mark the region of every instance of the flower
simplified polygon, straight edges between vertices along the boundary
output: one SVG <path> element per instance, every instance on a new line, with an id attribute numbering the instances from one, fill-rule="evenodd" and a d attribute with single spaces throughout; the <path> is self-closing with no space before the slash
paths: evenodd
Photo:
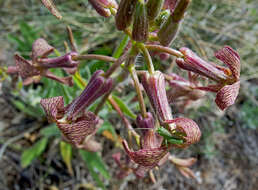
<path id="1" fill-rule="evenodd" d="M 14 57 L 16 65 L 17 66 L 8 68 L 7 72 L 10 74 L 18 73 L 21 77 L 23 81 L 23 84 L 26 85 L 30 84 L 34 82 L 39 82 L 41 77 L 43 76 L 57 81 L 64 84 L 71 86 L 73 85 L 73 82 L 72 77 L 59 77 L 55 75 L 47 69 L 54 68 L 76 68 L 78 63 L 72 60 L 72 57 L 77 55 L 77 53 L 75 52 L 70 52 L 62 56 L 54 58 L 47 58 L 48 55 L 53 52 L 54 48 L 47 43 L 44 39 L 40 38 L 33 43 L 32 50 L 32 57 L 31 55 L 32 60 L 27 60 L 17 54 L 16 53 Z"/>
<path id="2" fill-rule="evenodd" d="M 207 62 L 202 59 L 189 49 L 184 47 L 179 50 L 184 54 L 184 58 L 177 58 L 176 61 L 177 65 L 181 68 L 199 74 L 208 78 L 216 82 L 216 85 L 210 85 L 206 87 L 198 87 L 198 89 L 202 90 L 215 92 L 217 93 L 215 101 L 219 108 L 223 110 L 228 107 L 234 103 L 238 95 L 240 86 L 240 58 L 237 52 L 227 45 L 220 50 L 215 53 L 216 58 L 222 61 L 222 62 L 229 67 L 225 67 L 219 66 L 211 62 Z"/>
<path id="3" fill-rule="evenodd" d="M 164 121 L 173 119 L 171 109 L 169 105 L 166 93 L 165 84 L 165 79 L 163 75 L 160 71 L 155 71 L 155 73 L 154 74 L 150 74 L 147 72 L 143 73 L 141 82 L 147 95 L 152 106 L 161 124 L 162 125 Z"/>
<path id="4" fill-rule="evenodd" d="M 167 92 L 168 99 L 169 103 L 177 103 L 180 101 L 182 101 L 180 105 L 180 109 L 183 110 L 184 110 L 186 106 L 191 104 L 194 101 L 201 99 L 206 93 L 206 92 L 196 88 L 198 85 L 199 84 L 196 77 L 193 77 L 190 75 L 188 75 L 192 77 L 188 80 L 184 78 L 177 75 L 177 74 L 172 73 L 168 76 L 172 79 L 170 80 L 168 80 L 169 86 L 171 87 Z"/>
<path id="5" fill-rule="evenodd" d="M 198 126 L 193 120 L 186 118 L 175 118 L 175 119 L 168 121 L 165 122 L 169 123 L 173 123 L 177 126 L 176 127 L 172 132 L 172 135 L 178 136 L 181 140 L 182 138 L 184 142 L 181 144 L 174 144 L 173 146 L 180 148 L 185 148 L 199 141 L 201 136 L 201 132 Z"/>
<path id="6" fill-rule="evenodd" d="M 170 147 L 162 146 L 162 144 L 163 138 L 155 132 L 154 120 L 151 114 L 151 113 L 148 112 L 146 118 L 144 118 L 140 115 L 137 117 L 136 122 L 138 128 L 144 128 L 144 132 L 142 137 L 141 138 L 141 149 L 137 151 L 134 151 L 130 150 L 125 140 L 123 141 L 123 145 L 126 152 L 130 158 L 132 160 L 139 165 L 138 166 L 135 170 L 134 168 L 134 173 L 139 177 L 143 177 L 147 171 L 151 170 L 153 167 L 158 166 L 161 160 L 167 155 L 169 148 Z"/>
<path id="7" fill-rule="evenodd" d="M 61 96 L 50 98 L 42 99 L 40 103 L 46 113 L 47 117 L 50 122 L 55 122 L 62 133 L 66 141 L 67 141 L 74 145 L 78 148 L 87 148 L 87 150 L 98 150 L 100 149 L 95 146 L 99 146 L 96 142 L 89 138 L 96 133 L 96 125 L 98 124 L 99 120 L 97 116 L 90 112 L 85 112 L 85 108 L 86 108 L 98 98 L 109 91 L 112 86 L 112 81 L 110 78 L 106 79 L 101 75 L 105 72 L 101 71 L 96 71 L 93 75 L 87 86 L 81 94 L 69 104 L 65 107 L 64 104 L 63 97 Z"/>

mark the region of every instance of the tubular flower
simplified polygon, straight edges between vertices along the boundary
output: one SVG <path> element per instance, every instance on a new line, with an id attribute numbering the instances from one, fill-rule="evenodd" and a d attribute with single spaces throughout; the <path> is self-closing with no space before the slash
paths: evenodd
<path id="1" fill-rule="evenodd" d="M 216 82 L 216 85 L 212 85 L 205 87 L 199 87 L 198 89 L 202 90 L 215 92 L 217 93 L 215 101 L 219 108 L 223 110 L 233 104 L 235 101 L 239 92 L 240 84 L 239 77 L 240 79 L 240 58 L 237 52 L 230 47 L 225 45 L 222 49 L 215 53 L 215 56 L 225 64 L 229 67 L 225 67 L 219 66 L 213 63 L 204 61 L 188 48 L 181 48 L 180 50 L 184 55 L 184 59 L 178 58 L 176 61 L 179 67 L 186 70 L 191 71 L 206 77 Z"/>
<path id="2" fill-rule="evenodd" d="M 198 126 L 193 120 L 186 118 L 177 118 L 166 122 L 170 123 L 174 123 L 176 126 L 175 130 L 173 131 L 174 135 L 178 136 L 179 138 L 184 140 L 185 141 L 181 144 L 175 144 L 174 146 L 178 147 L 179 148 L 185 148 L 199 141 L 201 136 L 201 132 Z"/>
<path id="3" fill-rule="evenodd" d="M 168 99 L 169 103 L 179 102 L 177 101 L 180 100 L 182 101 L 182 111 L 188 105 L 192 103 L 192 102 L 202 98 L 205 94 L 205 91 L 200 90 L 196 88 L 198 84 L 198 80 L 197 82 L 195 77 L 193 80 L 188 80 L 173 73 L 172 73 L 169 75 L 172 79 L 168 81 L 170 87 L 171 87 L 167 92 Z"/>
<path id="4" fill-rule="evenodd" d="M 93 76 L 84 90 L 79 97 L 66 106 L 64 106 L 64 102 L 61 96 L 57 97 L 42 99 L 40 103 L 46 113 L 47 117 L 50 122 L 55 122 L 62 133 L 65 139 L 72 144 L 79 148 L 87 148 L 87 150 L 95 150 L 88 146 L 93 145 L 98 145 L 91 139 L 88 138 L 96 133 L 96 126 L 99 120 L 93 113 L 89 112 L 85 112 L 85 108 L 86 108 L 98 98 L 109 91 L 112 85 L 112 79 L 106 79 L 105 81 L 101 75 L 104 71 L 96 71 Z M 84 144 L 87 136 L 86 143 L 89 139 L 89 144 Z"/>
<path id="5" fill-rule="evenodd" d="M 16 65 L 16 67 L 12 67 L 8 68 L 8 72 L 11 74 L 18 73 L 21 77 L 23 81 L 23 84 L 26 85 L 30 84 L 34 82 L 39 82 L 42 75 L 43 76 L 52 79 L 64 84 L 71 86 L 73 85 L 72 77 L 59 77 L 50 72 L 48 69 L 53 68 L 76 68 L 78 63 L 72 60 L 72 57 L 77 55 L 77 53 L 75 52 L 71 52 L 59 57 L 53 58 L 46 58 L 49 54 L 53 52 L 54 48 L 47 43 L 44 39 L 40 38 L 33 43 L 32 50 L 32 60 L 27 60 L 20 56 L 16 54 L 14 57 Z"/>
<path id="6" fill-rule="evenodd" d="M 146 71 L 142 76 L 142 84 L 151 104 L 161 124 L 163 124 L 164 121 L 173 119 L 171 109 L 169 105 L 166 93 L 165 84 L 165 79 L 163 75 L 160 71 L 155 71 L 155 73 L 154 74 L 150 74 Z"/>
<path id="7" fill-rule="evenodd" d="M 89 2 L 92 6 L 97 12 L 100 15 L 104 17 L 107 17 L 111 16 L 111 12 L 110 9 L 112 8 L 117 9 L 118 6 L 115 0 L 89 0 Z"/>
<path id="8" fill-rule="evenodd" d="M 126 141 L 123 141 L 123 145 L 126 152 L 130 158 L 132 160 L 139 165 L 138 166 L 135 170 L 134 168 L 134 173 L 139 177 L 143 177 L 147 171 L 148 171 L 159 164 L 162 159 L 167 155 L 169 148 L 167 147 L 163 147 L 161 146 L 163 138 L 155 132 L 154 120 L 151 114 L 151 113 L 148 112 L 146 118 L 142 118 L 142 116 L 138 115 L 136 122 L 138 127 L 141 128 L 145 128 L 144 134 L 141 138 L 141 149 L 137 151 L 131 151 L 128 146 Z"/>

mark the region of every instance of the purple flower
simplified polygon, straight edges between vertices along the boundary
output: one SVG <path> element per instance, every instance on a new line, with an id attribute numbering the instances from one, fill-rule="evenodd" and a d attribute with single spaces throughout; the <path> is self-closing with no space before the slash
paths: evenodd
<path id="1" fill-rule="evenodd" d="M 201 132 L 198 126 L 193 120 L 186 118 L 177 118 L 169 121 L 165 121 L 168 123 L 172 123 L 176 125 L 174 132 L 179 133 L 183 136 L 180 137 L 184 140 L 183 144 L 174 144 L 173 146 L 180 148 L 185 148 L 199 141 L 201 136 Z"/>
<path id="2" fill-rule="evenodd" d="M 78 62 L 73 61 L 71 57 L 78 55 L 76 52 L 71 52 L 59 57 L 53 58 L 47 58 L 48 55 L 53 52 L 54 48 L 47 43 L 44 39 L 40 38 L 33 43 L 32 50 L 32 60 L 27 60 L 20 56 L 16 54 L 14 57 L 16 65 L 16 67 L 12 67 L 8 68 L 8 73 L 12 74 L 17 73 L 21 76 L 24 85 L 26 85 L 30 84 L 34 82 L 39 82 L 42 76 L 52 79 L 64 84 L 71 86 L 73 85 L 73 82 L 72 77 L 59 77 L 50 72 L 48 69 L 53 68 L 64 68 L 70 69 L 77 68 Z"/>
<path id="3" fill-rule="evenodd" d="M 40 103 L 45 111 L 47 117 L 50 122 L 55 122 L 61 131 L 63 135 L 66 140 L 74 145 L 79 148 L 87 148 L 87 150 L 100 150 L 95 148 L 97 146 L 96 142 L 88 138 L 96 133 L 96 126 L 99 120 L 93 113 L 89 112 L 85 112 L 85 109 L 91 104 L 98 98 L 109 91 L 112 86 L 112 79 L 106 79 L 100 74 L 103 74 L 103 71 L 96 71 L 93 75 L 91 79 L 86 87 L 79 97 L 78 97 L 65 107 L 64 102 L 61 96 L 57 97 L 42 99 Z M 91 149 L 91 147 L 88 143 L 94 145 L 95 147 Z M 85 143 L 85 138 L 90 141 L 86 144 Z"/>
<path id="4" fill-rule="evenodd" d="M 161 124 L 166 120 L 172 120 L 172 114 L 171 109 L 169 105 L 166 93 L 165 79 L 163 75 L 160 71 L 156 71 L 154 74 L 150 74 L 146 71 L 142 76 L 141 81 L 145 91 L 154 110 Z"/>
<path id="5" fill-rule="evenodd" d="M 139 177 L 143 177 L 147 171 L 148 171 L 160 163 L 160 162 L 168 152 L 169 147 L 163 147 L 161 146 L 163 139 L 161 136 L 156 133 L 154 124 L 154 120 L 151 114 L 148 111 L 146 119 L 145 117 L 144 119 L 140 114 L 137 118 L 136 121 L 138 128 L 144 128 L 144 133 L 142 137 L 141 138 L 141 149 L 137 151 L 133 151 L 129 149 L 126 141 L 123 142 L 124 148 L 131 160 L 138 164 L 138 168 L 134 169 L 134 173 Z"/>
<path id="6" fill-rule="evenodd" d="M 216 82 L 216 85 L 210 85 L 206 87 L 201 87 L 197 89 L 209 91 L 216 92 L 217 94 L 215 101 L 219 108 L 223 110 L 233 104 L 234 104 L 239 92 L 240 84 L 239 77 L 240 79 L 240 58 L 237 52 L 230 47 L 225 45 L 222 49 L 215 53 L 215 56 L 229 67 L 225 67 L 219 66 L 213 63 L 204 61 L 188 48 L 181 48 L 180 51 L 184 54 L 184 58 L 177 58 L 176 62 L 180 68 L 199 74 L 208 78 Z"/>

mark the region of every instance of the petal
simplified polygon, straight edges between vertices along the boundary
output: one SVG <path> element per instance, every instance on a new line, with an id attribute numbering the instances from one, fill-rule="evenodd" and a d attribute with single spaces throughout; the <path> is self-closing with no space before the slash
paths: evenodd
<path id="1" fill-rule="evenodd" d="M 209 62 L 207 62 L 202 59 L 191 50 L 188 48 L 184 47 L 180 49 L 181 53 L 183 53 L 184 57 L 184 59 L 180 58 L 177 58 L 176 61 L 177 65 L 181 68 L 188 71 L 191 71 L 198 74 L 202 75 L 218 82 L 223 81 L 227 79 L 227 77 L 224 72 L 225 71 L 222 71 L 215 66 Z"/>
<path id="2" fill-rule="evenodd" d="M 44 5 L 52 14 L 53 15 L 59 19 L 63 18 L 62 17 L 58 10 L 57 9 L 52 1 L 53 0 L 41 0 L 41 1 Z"/>
<path id="3" fill-rule="evenodd" d="M 41 99 L 40 103 L 44 110 L 46 114 L 49 121 L 55 121 L 63 117 L 64 107 L 64 103 L 62 95 L 57 97 L 48 98 L 44 99 Z"/>
<path id="4" fill-rule="evenodd" d="M 220 60 L 229 67 L 232 73 L 233 77 L 237 80 L 239 80 L 240 74 L 240 57 L 238 53 L 229 46 L 225 46 L 220 50 L 215 53 L 216 58 L 218 58 Z"/>
<path id="5" fill-rule="evenodd" d="M 191 158 L 183 159 L 172 156 L 170 156 L 169 159 L 170 161 L 179 166 L 188 167 L 192 166 L 197 160 L 196 158 Z"/>
<path id="6" fill-rule="evenodd" d="M 150 149 L 141 149 L 137 151 L 131 151 L 128 146 L 127 142 L 124 139 L 123 144 L 124 148 L 127 153 L 132 160 L 136 163 L 142 166 L 149 167 L 155 167 L 163 157 L 167 154 L 168 150 L 168 148 L 166 147 L 162 147 Z"/>
<path id="7" fill-rule="evenodd" d="M 18 72 L 22 79 L 25 80 L 28 78 L 35 76 L 40 74 L 40 73 L 36 68 L 32 66 L 31 62 L 30 62 L 26 60 L 22 57 L 16 54 L 15 54 L 14 58 L 16 63 L 16 67 L 18 68 Z"/>
<path id="8" fill-rule="evenodd" d="M 166 120 L 171 120 L 172 118 L 172 114 L 171 109 L 169 105 L 166 93 L 165 79 L 163 74 L 161 72 L 157 71 L 152 75 L 148 74 L 147 72 L 142 75 L 142 84 L 152 106 L 160 122 L 161 123 L 162 123 Z"/>
<path id="9" fill-rule="evenodd" d="M 240 81 L 237 82 L 231 85 L 227 85 L 225 86 L 217 93 L 215 101 L 218 107 L 222 110 L 223 110 L 228 107 L 234 104 L 235 101 L 238 95 L 240 86 Z"/>
<path id="10" fill-rule="evenodd" d="M 184 140 L 184 143 L 179 145 L 175 145 L 176 147 L 183 148 L 187 147 L 190 145 L 195 143 L 199 141 L 201 136 L 201 132 L 198 126 L 193 120 L 186 118 L 177 118 L 167 122 L 170 123 L 175 123 L 176 125 L 176 130 L 177 132 L 181 132 L 185 134 L 185 136 L 181 138 L 185 139 Z"/>
<path id="11" fill-rule="evenodd" d="M 44 57 L 48 56 L 52 51 L 53 53 L 54 48 L 47 43 L 43 38 L 40 38 L 38 39 L 33 43 L 32 48 L 32 60 L 35 61 L 39 57 Z"/>
<path id="12" fill-rule="evenodd" d="M 67 141 L 71 143 L 76 146 L 79 146 L 83 144 L 83 142 L 87 136 L 94 134 L 96 130 L 96 126 L 98 123 L 98 118 L 93 113 L 89 112 L 87 114 L 70 123 L 61 121 L 62 120 L 57 121 L 57 125 L 65 137 Z"/>

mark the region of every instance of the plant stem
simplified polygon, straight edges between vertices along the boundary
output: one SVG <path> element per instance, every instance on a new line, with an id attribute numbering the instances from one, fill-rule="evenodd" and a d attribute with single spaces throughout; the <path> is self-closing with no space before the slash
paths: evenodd
<path id="1" fill-rule="evenodd" d="M 180 51 L 167 47 L 166 47 L 159 45 L 145 45 L 145 47 L 149 50 L 162 52 L 167 53 L 171 55 L 175 56 L 179 58 L 184 56 Z"/>
<path id="2" fill-rule="evenodd" d="M 140 86 L 140 83 L 135 69 L 134 64 L 129 65 L 129 68 L 128 68 L 132 78 L 134 82 L 134 84 L 136 91 L 140 107 L 141 113 L 143 118 L 146 118 L 147 117 L 147 113 L 145 105 L 144 100 Z"/>
<path id="3" fill-rule="evenodd" d="M 101 55 L 91 54 L 86 54 L 84 55 L 80 55 L 74 56 L 71 58 L 75 61 L 82 60 L 99 60 L 109 62 L 115 62 L 118 60 L 114 58 L 113 57 Z"/>
<path id="4" fill-rule="evenodd" d="M 74 38 L 72 31 L 73 30 L 69 27 L 71 26 L 67 26 L 67 31 L 70 43 L 72 51 L 78 52 Z"/>
<path id="5" fill-rule="evenodd" d="M 138 47 L 141 49 L 144 56 L 146 60 L 147 64 L 148 70 L 150 74 L 154 74 L 155 71 L 154 68 L 152 61 L 152 59 L 147 48 L 146 47 L 143 43 L 138 43 Z"/>

